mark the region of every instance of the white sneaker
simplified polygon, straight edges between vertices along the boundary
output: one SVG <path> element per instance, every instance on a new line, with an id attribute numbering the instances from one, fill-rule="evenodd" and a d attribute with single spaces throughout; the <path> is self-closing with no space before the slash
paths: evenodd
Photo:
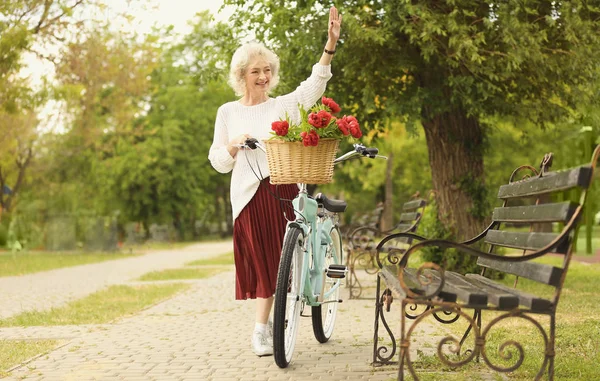
<path id="1" fill-rule="evenodd" d="M 272 338 L 267 337 L 268 333 L 262 333 L 254 330 L 252 337 L 252 348 L 254 352 L 257 356 L 265 356 L 273 354 L 273 349 Z"/>

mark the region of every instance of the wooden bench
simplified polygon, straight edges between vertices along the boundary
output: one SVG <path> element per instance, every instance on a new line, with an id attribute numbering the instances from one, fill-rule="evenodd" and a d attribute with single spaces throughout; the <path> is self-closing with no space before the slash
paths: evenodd
<path id="1" fill-rule="evenodd" d="M 439 323 L 450 324 L 460 320 L 467 323 L 466 331 L 462 330 L 462 338 L 444 337 L 437 344 L 437 358 L 445 365 L 454 368 L 465 365 L 474 359 L 481 359 L 495 372 L 513 372 L 521 366 L 524 359 L 524 352 L 519 341 L 519 331 L 499 347 L 497 354 L 506 356 L 501 366 L 490 360 L 491 348 L 485 346 L 490 329 L 502 324 L 526 321 L 531 326 L 527 333 L 539 332 L 543 360 L 535 380 L 540 379 L 546 375 L 550 381 L 554 378 L 556 311 L 571 258 L 574 235 L 582 214 L 588 188 L 592 182 L 593 174 L 600 151 L 600 145 L 595 150 L 590 164 L 555 172 L 548 172 L 552 159 L 551 153 L 545 156 L 539 172 L 531 166 L 518 167 L 511 175 L 509 183 L 500 187 L 497 194 L 503 205 L 494 209 L 491 218 L 491 224 L 475 238 L 461 243 L 435 239 L 427 240 L 411 233 L 400 233 L 388 236 L 378 244 L 377 251 L 384 254 L 390 264 L 382 266 L 377 276 L 385 283 L 385 289 L 377 288 L 373 365 L 390 364 L 396 352 L 396 341 L 382 311 L 388 311 L 394 297 L 401 303 L 400 321 L 399 366 L 398 379 L 403 381 L 405 369 L 417 381 L 410 350 L 411 344 L 419 340 L 413 336 L 418 325 L 426 318 L 433 318 Z M 437 247 L 445 250 L 453 249 L 460 253 L 477 257 L 482 270 L 481 274 L 462 274 L 446 271 L 434 263 L 425 263 L 417 269 L 407 266 L 410 255 L 426 247 Z M 520 290 L 516 281 L 512 288 L 488 278 L 489 269 L 529 279 L 531 284 L 543 284 L 551 293 L 538 295 Z M 386 246 L 399 237 L 414 239 L 413 245 L 403 253 L 387 253 Z M 392 346 L 378 346 L 379 325 L 381 321 L 391 338 Z M 537 262 L 537 258 L 557 254 L 562 256 L 562 265 L 554 266 Z M 549 223 L 555 226 L 555 232 L 537 232 L 535 227 Z M 530 175 L 517 181 L 516 176 L 524 170 L 532 171 Z M 471 246 L 476 242 L 484 242 L 484 252 Z M 512 349 L 515 356 L 508 362 L 506 349 Z M 498 249 L 505 252 L 519 250 L 517 254 L 498 255 Z M 530 227 L 524 230 L 515 229 L 516 225 Z M 569 197 L 578 201 L 566 201 Z"/>
<path id="2" fill-rule="evenodd" d="M 423 210 L 427 203 L 425 200 L 416 197 L 410 201 L 403 204 L 402 209 L 402 213 L 396 226 L 386 231 L 380 229 L 379 224 L 375 225 L 366 225 L 360 226 L 352 231 L 347 238 L 347 246 L 346 264 L 348 271 L 346 286 L 349 290 L 349 299 L 360 299 L 363 293 L 363 288 L 361 283 L 357 276 L 356 269 L 364 269 L 367 274 L 373 275 L 377 273 L 378 268 L 375 258 L 377 244 L 382 237 L 397 232 L 415 232 L 421 219 Z M 400 246 L 395 249 L 407 249 L 411 241 L 410 238 L 402 240 L 397 240 L 393 243 Z"/>

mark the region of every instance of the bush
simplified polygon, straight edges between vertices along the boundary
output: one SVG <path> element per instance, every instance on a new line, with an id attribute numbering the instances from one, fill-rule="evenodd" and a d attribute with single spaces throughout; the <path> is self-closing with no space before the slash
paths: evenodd
<path id="1" fill-rule="evenodd" d="M 446 249 L 430 246 L 420 250 L 423 261 L 436 263 L 448 271 L 454 271 L 464 274 L 468 272 L 478 272 L 479 268 L 476 263 L 477 259 L 469 254 L 459 252 L 454 249 Z M 443 224 L 438 216 L 439 212 L 434 196 L 429 199 L 429 203 L 425 209 L 416 233 L 428 239 L 440 239 L 456 241 L 456 238 L 452 231 Z"/>

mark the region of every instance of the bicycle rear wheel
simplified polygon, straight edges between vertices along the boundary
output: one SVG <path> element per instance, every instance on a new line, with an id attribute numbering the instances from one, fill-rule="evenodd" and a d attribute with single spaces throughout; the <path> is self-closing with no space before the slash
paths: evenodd
<path id="1" fill-rule="evenodd" d="M 302 229 L 295 227 L 290 227 L 285 235 L 279 268 L 275 295 L 273 325 L 273 347 L 275 362 L 281 368 L 286 368 L 290 363 L 294 350 L 302 305 L 302 276 L 304 252 L 303 246 L 305 238 Z"/>
<path id="2" fill-rule="evenodd" d="M 337 288 L 329 295 L 322 305 L 312 307 L 312 320 L 314 336 L 320 343 L 324 343 L 329 340 L 334 330 L 339 298 L 340 283 L 340 279 L 330 278 L 326 278 L 323 292 L 327 293 L 335 287 Z M 342 256 L 342 248 L 341 235 L 338 228 L 334 227 L 330 233 L 332 244 L 328 248 L 325 257 L 325 268 L 329 268 L 331 264 L 341 264 Z"/>

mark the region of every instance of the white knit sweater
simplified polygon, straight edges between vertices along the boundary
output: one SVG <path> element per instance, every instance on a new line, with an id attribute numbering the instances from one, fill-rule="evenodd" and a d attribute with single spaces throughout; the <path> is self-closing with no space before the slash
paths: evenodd
<path id="1" fill-rule="evenodd" d="M 298 106 L 300 103 L 307 110 L 311 107 L 320 99 L 324 92 L 328 81 L 332 77 L 330 65 L 325 66 L 315 63 L 310 77 L 299 85 L 296 90 L 291 93 L 274 98 L 269 98 L 266 102 L 252 106 L 244 106 L 238 101 L 226 103 L 219 108 L 217 113 L 213 143 L 210 149 L 208 157 L 213 167 L 220 173 L 227 173 L 233 170 L 231 180 L 230 191 L 233 219 L 235 220 L 257 191 L 259 184 L 259 180 L 252 170 L 260 177 L 265 178 L 270 175 L 265 154 L 259 150 L 239 150 L 235 158 L 231 157 L 226 147 L 230 140 L 242 134 L 247 134 L 259 140 L 267 139 L 271 130 L 271 123 L 285 118 L 287 112 L 291 120 L 297 123 L 300 118 Z"/>

